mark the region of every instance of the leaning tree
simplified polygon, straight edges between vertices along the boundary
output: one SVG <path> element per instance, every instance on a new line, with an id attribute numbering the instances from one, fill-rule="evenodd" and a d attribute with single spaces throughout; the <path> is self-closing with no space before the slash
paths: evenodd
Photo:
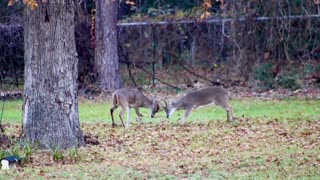
<path id="1" fill-rule="evenodd" d="M 75 24 L 75 13 L 77 0 L 25 0 L 30 7 L 25 7 L 24 32 L 24 49 L 25 69 L 23 119 L 23 135 L 27 141 L 32 144 L 39 143 L 40 147 L 45 148 L 69 148 L 84 145 L 84 141 L 82 131 L 80 126 L 78 109 L 77 90 L 78 60 L 76 51 L 74 30 Z"/>

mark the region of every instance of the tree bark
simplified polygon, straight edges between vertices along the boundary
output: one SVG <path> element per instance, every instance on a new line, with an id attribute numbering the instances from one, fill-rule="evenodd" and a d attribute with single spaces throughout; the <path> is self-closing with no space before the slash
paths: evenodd
<path id="1" fill-rule="evenodd" d="M 25 140 L 33 144 L 39 143 L 41 148 L 60 148 L 62 149 L 84 145 L 84 141 L 79 120 L 77 93 L 77 82 L 78 70 L 77 66 L 78 62 L 75 43 L 74 27 L 75 27 L 75 0 L 51 0 L 46 3 L 39 2 L 39 7 L 34 10 L 26 7 L 25 12 L 24 38 L 25 48 L 25 73 L 24 94 L 23 117 L 23 135 Z"/>
<path id="2" fill-rule="evenodd" d="M 118 8 L 119 0 L 96 0 L 95 3 L 96 8 L 95 35 L 95 74 L 96 78 L 99 82 L 100 88 L 104 89 L 115 90 L 121 88 L 121 81 L 119 67 L 118 47 L 117 34 L 117 24 Z"/>

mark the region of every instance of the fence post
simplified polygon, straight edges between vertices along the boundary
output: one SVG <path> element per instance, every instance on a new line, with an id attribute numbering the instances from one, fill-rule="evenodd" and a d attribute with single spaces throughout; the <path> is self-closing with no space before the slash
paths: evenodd
<path id="1" fill-rule="evenodd" d="M 152 25 L 153 37 L 153 54 L 152 69 L 152 86 L 155 87 L 155 80 L 156 72 L 155 70 L 156 56 L 157 40 L 156 36 L 155 27 L 156 26 Z"/>

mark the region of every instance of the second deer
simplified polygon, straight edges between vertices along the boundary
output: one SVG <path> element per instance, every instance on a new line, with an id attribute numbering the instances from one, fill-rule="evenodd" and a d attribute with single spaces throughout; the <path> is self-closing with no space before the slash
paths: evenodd
<path id="1" fill-rule="evenodd" d="M 227 120 L 229 121 L 233 121 L 233 110 L 229 103 L 229 92 L 225 89 L 221 87 L 210 87 L 202 89 L 187 94 L 176 102 L 170 102 L 170 103 L 166 105 L 165 110 L 168 118 L 177 110 L 181 109 L 185 109 L 186 111 L 184 116 L 180 124 L 184 124 L 186 120 L 192 111 L 197 108 L 208 105 L 213 104 L 213 103 L 225 109 L 227 113 Z"/>
<path id="2" fill-rule="evenodd" d="M 160 110 L 159 101 L 154 98 L 150 99 L 137 89 L 133 88 L 122 88 L 114 92 L 112 96 L 113 106 L 110 110 L 112 119 L 112 126 L 115 126 L 113 113 L 115 109 L 119 106 L 121 106 L 121 112 L 119 116 L 123 125 L 127 128 L 129 127 L 130 123 L 130 109 L 134 107 L 137 117 L 138 123 L 142 122 L 141 121 L 140 117 L 142 117 L 142 116 L 139 111 L 139 108 L 142 107 L 149 108 L 151 111 L 151 117 L 153 118 L 156 113 Z M 123 122 L 123 118 L 124 114 L 127 110 L 127 118 L 126 127 Z"/>

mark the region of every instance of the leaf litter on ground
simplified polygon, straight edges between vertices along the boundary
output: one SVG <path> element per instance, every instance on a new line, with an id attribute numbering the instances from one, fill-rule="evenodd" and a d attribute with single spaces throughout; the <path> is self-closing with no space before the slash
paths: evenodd
<path id="1" fill-rule="evenodd" d="M 45 177 L 79 177 L 76 172 L 80 172 L 86 177 L 103 177 L 114 176 L 118 173 L 122 173 L 126 178 L 139 177 L 137 178 L 168 177 L 185 178 L 193 176 L 207 178 L 219 176 L 228 177 L 254 177 L 258 174 L 263 177 L 274 176 L 278 178 L 293 177 L 319 177 L 320 157 L 320 120 L 313 121 L 303 120 L 288 120 L 284 121 L 274 120 L 263 120 L 237 117 L 235 123 L 228 123 L 224 121 L 210 121 L 205 123 L 189 122 L 183 125 L 168 122 L 164 121 L 158 124 L 152 123 L 145 123 L 138 125 L 133 124 L 129 130 L 120 126 L 113 129 L 110 124 L 100 123 L 82 123 L 83 131 L 88 140 L 86 147 L 79 148 L 79 161 L 73 162 L 67 155 L 68 150 L 64 151 L 66 158 L 59 162 L 54 162 L 49 151 L 39 150 L 32 155 L 30 162 L 17 170 L 18 177 L 36 177 L 32 173 Z M 20 132 L 16 125 L 6 124 L 5 128 L 12 133 Z M 9 177 L 17 177 L 11 173 L 0 172 Z"/>

